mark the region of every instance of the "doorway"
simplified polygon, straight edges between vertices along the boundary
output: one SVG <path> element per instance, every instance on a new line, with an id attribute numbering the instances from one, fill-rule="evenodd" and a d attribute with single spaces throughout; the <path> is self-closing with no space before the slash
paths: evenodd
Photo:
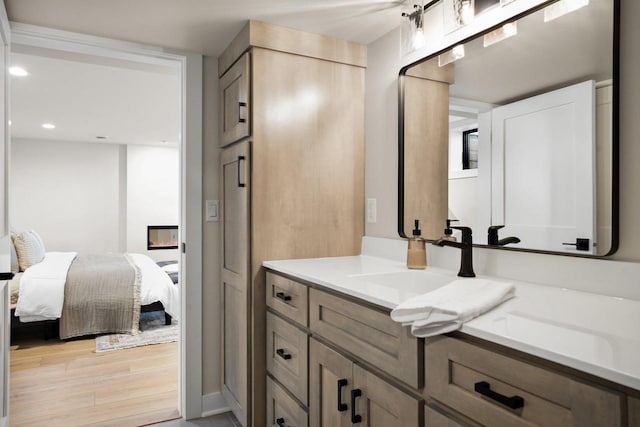
<path id="1" fill-rule="evenodd" d="M 181 170 L 179 184 L 181 195 L 179 206 L 180 238 L 180 312 L 184 314 L 179 323 L 182 339 L 177 349 L 179 361 L 179 401 L 176 405 L 183 417 L 192 418 L 202 414 L 201 379 L 201 309 L 199 305 L 201 290 L 201 168 L 200 159 L 202 146 L 201 135 L 201 70 L 202 59 L 200 55 L 166 53 L 161 49 L 47 29 L 15 24 L 13 28 L 13 49 L 34 53 L 45 48 L 53 49 L 68 55 L 95 55 L 105 62 L 125 60 L 145 66 L 171 66 L 177 68 L 180 76 L 180 118 L 181 130 L 176 139 L 180 142 L 179 166 Z M 189 174 L 184 173 L 189 164 Z M 188 304 L 191 310 L 184 310 Z"/>

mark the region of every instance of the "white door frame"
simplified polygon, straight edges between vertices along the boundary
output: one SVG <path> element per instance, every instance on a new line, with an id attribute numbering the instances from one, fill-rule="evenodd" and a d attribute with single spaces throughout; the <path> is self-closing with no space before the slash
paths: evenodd
<path id="1" fill-rule="evenodd" d="M 1 67 L 5 70 L 1 74 L 0 82 L 4 96 L 0 97 L 2 104 L 0 118 L 0 128 L 3 150 L 0 171 L 3 175 L 1 193 L 3 198 L 2 205 L 2 224 L 0 224 L 0 244 L 2 248 L 0 254 L 4 258 L 9 257 L 10 233 L 9 211 L 8 206 L 9 194 L 10 136 L 8 126 L 8 122 L 10 115 L 10 78 L 9 73 L 11 33 L 9 23 L 4 5 L 0 5 L 0 42 L 4 50 Z M 9 427 L 9 378 L 10 374 L 9 359 L 9 352 L 10 344 L 9 337 L 10 329 L 9 322 L 10 318 L 9 301 L 9 286 L 7 281 L 1 281 L 0 286 L 0 321 L 0 349 L 1 353 L 0 359 L 0 427 Z M 10 259 L 3 259 L 0 266 L 0 271 L 8 272 L 10 268 Z"/>
<path id="2" fill-rule="evenodd" d="M 12 46 L 53 49 L 64 52 L 100 56 L 109 58 L 176 67 L 180 69 L 181 79 L 181 118 L 180 171 L 181 205 L 180 211 L 181 241 L 187 246 L 181 257 L 180 285 L 181 307 L 180 327 L 181 331 L 180 350 L 180 380 L 179 407 L 182 417 L 188 419 L 200 417 L 202 413 L 202 188 L 202 55 L 175 51 L 167 49 L 19 23 L 11 23 Z"/>

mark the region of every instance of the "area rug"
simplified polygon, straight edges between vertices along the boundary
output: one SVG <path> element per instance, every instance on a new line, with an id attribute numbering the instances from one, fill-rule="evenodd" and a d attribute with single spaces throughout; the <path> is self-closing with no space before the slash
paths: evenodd
<path id="1" fill-rule="evenodd" d="M 96 352 L 101 352 L 131 348 L 149 345 L 173 342 L 178 340 L 179 327 L 175 318 L 171 325 L 165 325 L 164 312 L 141 313 L 140 324 L 141 333 L 137 335 L 119 334 L 102 335 L 95 338 L 96 346 Z"/>

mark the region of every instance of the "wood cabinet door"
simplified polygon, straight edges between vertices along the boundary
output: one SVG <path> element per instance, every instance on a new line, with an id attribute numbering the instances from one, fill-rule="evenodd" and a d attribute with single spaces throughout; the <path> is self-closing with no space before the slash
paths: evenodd
<path id="1" fill-rule="evenodd" d="M 423 401 L 410 396 L 373 374 L 357 365 L 353 365 L 353 387 L 350 392 L 353 397 L 351 398 L 352 404 L 355 396 L 355 411 L 350 413 L 353 424 L 369 427 L 386 427 L 391 426 L 420 427 L 423 408 Z"/>
<path id="2" fill-rule="evenodd" d="M 352 383 L 352 362 L 343 356 L 312 338 L 310 342 L 309 379 L 310 383 L 309 398 L 310 427 L 342 427 L 351 426 L 350 417 L 351 404 L 349 400 Z"/>
<path id="3" fill-rule="evenodd" d="M 220 146 L 223 147 L 250 135 L 250 122 L 251 118 L 249 89 L 250 85 L 250 54 L 248 52 L 241 56 L 238 60 L 219 80 L 220 100 L 220 121 L 221 131 Z"/>
<path id="4" fill-rule="evenodd" d="M 223 395 L 235 415 L 243 426 L 247 425 L 249 405 L 248 399 L 249 385 L 248 367 L 250 350 L 249 341 L 250 292 L 249 283 L 249 197 L 250 191 L 249 168 L 249 142 L 244 142 L 224 150 L 221 157 L 222 211 L 223 244 L 222 253 L 222 292 L 221 297 L 223 312 Z"/>

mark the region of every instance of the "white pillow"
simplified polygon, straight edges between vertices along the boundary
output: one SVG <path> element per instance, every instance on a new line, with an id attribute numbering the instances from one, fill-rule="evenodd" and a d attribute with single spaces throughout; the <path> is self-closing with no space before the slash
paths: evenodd
<path id="1" fill-rule="evenodd" d="M 40 262 L 44 259 L 45 253 L 44 243 L 38 234 L 32 230 L 26 230 L 16 235 L 14 239 L 14 244 L 16 249 L 20 271 L 24 271 L 31 266 Z"/>

